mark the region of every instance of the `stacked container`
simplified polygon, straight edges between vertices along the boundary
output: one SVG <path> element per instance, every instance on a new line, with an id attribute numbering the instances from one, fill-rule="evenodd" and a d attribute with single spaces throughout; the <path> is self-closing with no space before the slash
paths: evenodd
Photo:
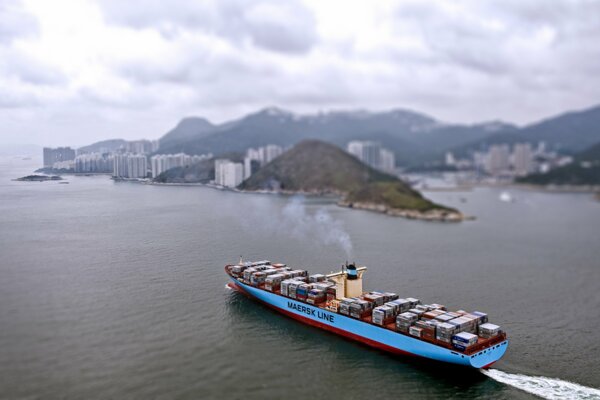
<path id="1" fill-rule="evenodd" d="M 311 284 L 303 283 L 299 285 L 298 286 L 296 290 L 296 299 L 302 301 L 306 301 L 308 296 L 308 292 L 311 288 Z"/>
<path id="2" fill-rule="evenodd" d="M 417 308 L 412 308 L 407 311 L 410 312 L 416 315 L 417 315 L 418 318 L 422 318 L 420 317 L 426 312 L 422 310 Z"/>
<path id="3" fill-rule="evenodd" d="M 414 314 L 409 312 L 399 314 L 396 318 L 396 326 L 397 330 L 406 333 L 408 333 L 410 326 L 412 326 L 418 319 L 417 315 Z"/>
<path id="4" fill-rule="evenodd" d="M 397 294 L 388 292 L 384 292 L 386 293 L 383 293 L 385 303 L 395 300 L 396 300 L 400 297 Z"/>
<path id="5" fill-rule="evenodd" d="M 257 271 L 257 269 L 253 267 L 252 267 L 245 269 L 243 272 L 243 279 L 248 282 L 250 282 L 250 281 L 252 274 L 253 273 Z"/>
<path id="6" fill-rule="evenodd" d="M 265 289 L 274 292 L 280 290 L 281 282 L 286 278 L 285 274 L 272 274 L 274 275 L 267 276 L 265 280 Z"/>
<path id="7" fill-rule="evenodd" d="M 372 309 L 371 303 L 362 299 L 355 299 L 350 306 L 350 316 L 354 318 L 361 319 L 369 315 Z"/>
<path id="8" fill-rule="evenodd" d="M 315 274 L 309 276 L 309 282 L 312 283 L 322 282 L 326 279 L 325 275 L 321 274 Z"/>
<path id="9" fill-rule="evenodd" d="M 445 314 L 438 315 L 435 319 L 441 322 L 447 322 L 455 318 L 447 313 L 443 313 Z"/>
<path id="10" fill-rule="evenodd" d="M 471 313 L 471 314 L 479 318 L 479 323 L 477 324 L 483 324 L 488 323 L 488 315 L 485 313 L 477 311 L 475 311 Z"/>
<path id="11" fill-rule="evenodd" d="M 411 326 L 409 329 L 409 334 L 416 337 L 421 338 L 422 332 L 422 328 L 415 326 Z"/>
<path id="12" fill-rule="evenodd" d="M 489 323 L 485 323 L 480 325 L 478 330 L 479 332 L 479 336 L 483 338 L 489 338 L 497 336 L 500 332 L 500 326 Z"/>
<path id="13" fill-rule="evenodd" d="M 426 319 L 435 319 L 439 316 L 445 314 L 445 311 L 443 311 L 439 309 L 435 309 L 424 313 L 422 317 Z"/>
<path id="14" fill-rule="evenodd" d="M 365 294 L 361 297 L 365 300 L 373 304 L 373 307 L 377 307 L 383 305 L 385 302 L 385 297 L 383 293 L 375 292 L 372 292 Z"/>
<path id="15" fill-rule="evenodd" d="M 457 327 L 456 332 L 468 332 L 473 333 L 475 330 L 475 320 L 464 317 L 457 317 L 447 322 Z"/>
<path id="16" fill-rule="evenodd" d="M 445 322 L 441 322 L 443 323 L 438 324 L 436 328 L 436 339 L 443 342 L 447 343 L 451 343 L 452 337 L 456 331 L 456 326 Z"/>
<path id="17" fill-rule="evenodd" d="M 258 286 L 263 283 L 264 283 L 267 275 L 264 271 L 256 271 L 251 274 L 250 280 L 250 284 L 254 286 Z"/>
<path id="18" fill-rule="evenodd" d="M 335 285 L 327 288 L 326 293 L 326 299 L 329 303 L 337 298 L 337 288 Z"/>
<path id="19" fill-rule="evenodd" d="M 398 313 L 403 313 L 408 311 L 411 307 L 411 303 L 409 300 L 400 298 L 396 300 L 391 301 L 391 302 L 399 305 Z"/>
<path id="20" fill-rule="evenodd" d="M 419 304 L 421 303 L 419 299 L 414 298 L 410 297 L 409 297 L 405 299 L 410 302 L 410 309 L 414 308 Z"/>
<path id="21" fill-rule="evenodd" d="M 307 303 L 312 304 L 320 304 L 325 302 L 326 300 L 326 295 L 325 290 L 318 288 L 314 288 L 309 290 L 307 298 Z"/>
<path id="22" fill-rule="evenodd" d="M 396 314 L 394 308 L 387 305 L 380 306 L 373 309 L 372 316 L 372 323 L 383 326 L 394 322 Z"/>
<path id="23" fill-rule="evenodd" d="M 478 339 L 477 335 L 465 332 L 460 332 L 452 336 L 452 345 L 457 349 L 463 351 L 467 350 L 470 347 L 476 344 Z"/>
<path id="24" fill-rule="evenodd" d="M 232 275 L 233 275 L 237 278 L 240 278 L 238 277 L 242 276 L 244 270 L 248 268 L 248 266 L 244 265 L 234 265 L 230 268 Z"/>
<path id="25" fill-rule="evenodd" d="M 351 298 L 342 298 L 340 301 L 340 313 L 344 315 L 350 316 L 350 308 L 351 304 L 355 301 Z"/>
<path id="26" fill-rule="evenodd" d="M 421 337 L 424 339 L 432 341 L 435 339 L 436 329 L 438 322 L 439 321 L 431 320 L 420 320 L 415 323 L 415 327 L 416 326 L 422 329 L 421 333 Z"/>
<path id="27" fill-rule="evenodd" d="M 303 282 L 296 280 L 292 280 L 288 285 L 288 297 L 295 299 L 297 298 L 297 290 L 300 285 L 304 283 Z"/>

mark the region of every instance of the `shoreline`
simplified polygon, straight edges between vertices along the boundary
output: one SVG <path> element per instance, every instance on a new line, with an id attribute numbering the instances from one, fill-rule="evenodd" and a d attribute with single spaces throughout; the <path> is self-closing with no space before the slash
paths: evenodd
<path id="1" fill-rule="evenodd" d="M 408 219 L 420 220 L 434 222 L 452 222 L 452 223 L 475 220 L 475 217 L 467 216 L 460 212 L 441 209 L 434 209 L 423 211 L 408 209 L 402 209 L 390 208 L 381 204 L 356 202 L 352 203 L 342 200 L 336 204 L 341 207 L 370 211 L 395 217 L 400 217 Z"/>

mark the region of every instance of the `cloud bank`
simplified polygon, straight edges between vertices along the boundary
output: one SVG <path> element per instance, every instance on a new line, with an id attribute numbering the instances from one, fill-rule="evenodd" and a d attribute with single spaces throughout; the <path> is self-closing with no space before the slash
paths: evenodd
<path id="1" fill-rule="evenodd" d="M 294 0 L 285 2 L 266 0 L 176 1 L 59 0 L 3 0 L 0 9 L 0 143 L 83 144 L 108 137 L 157 138 L 185 115 L 201 115 L 219 122 L 272 104 L 300 112 L 347 108 L 384 109 L 398 107 L 419 110 L 449 122 L 472 122 L 498 118 L 523 124 L 565 110 L 588 107 L 600 101 L 600 2 L 587 0 L 475 1 L 340 1 Z"/>

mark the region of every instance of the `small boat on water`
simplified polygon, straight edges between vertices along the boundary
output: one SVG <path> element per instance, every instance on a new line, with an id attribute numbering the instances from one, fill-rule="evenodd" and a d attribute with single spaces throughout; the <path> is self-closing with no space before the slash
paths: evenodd
<path id="1" fill-rule="evenodd" d="M 508 192 L 507 191 L 503 191 L 500 195 L 499 197 L 500 201 L 507 202 L 514 202 L 515 200 L 513 196 Z"/>

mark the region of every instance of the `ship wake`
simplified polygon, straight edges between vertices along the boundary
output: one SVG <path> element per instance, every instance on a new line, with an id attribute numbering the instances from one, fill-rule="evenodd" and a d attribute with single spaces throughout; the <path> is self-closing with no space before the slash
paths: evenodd
<path id="1" fill-rule="evenodd" d="M 600 390 L 580 385 L 575 383 L 553 378 L 538 376 L 530 376 L 519 374 L 510 374 L 493 368 L 488 370 L 481 370 L 482 373 L 494 380 L 546 399 L 558 399 L 562 400 L 577 399 L 600 399 Z"/>

